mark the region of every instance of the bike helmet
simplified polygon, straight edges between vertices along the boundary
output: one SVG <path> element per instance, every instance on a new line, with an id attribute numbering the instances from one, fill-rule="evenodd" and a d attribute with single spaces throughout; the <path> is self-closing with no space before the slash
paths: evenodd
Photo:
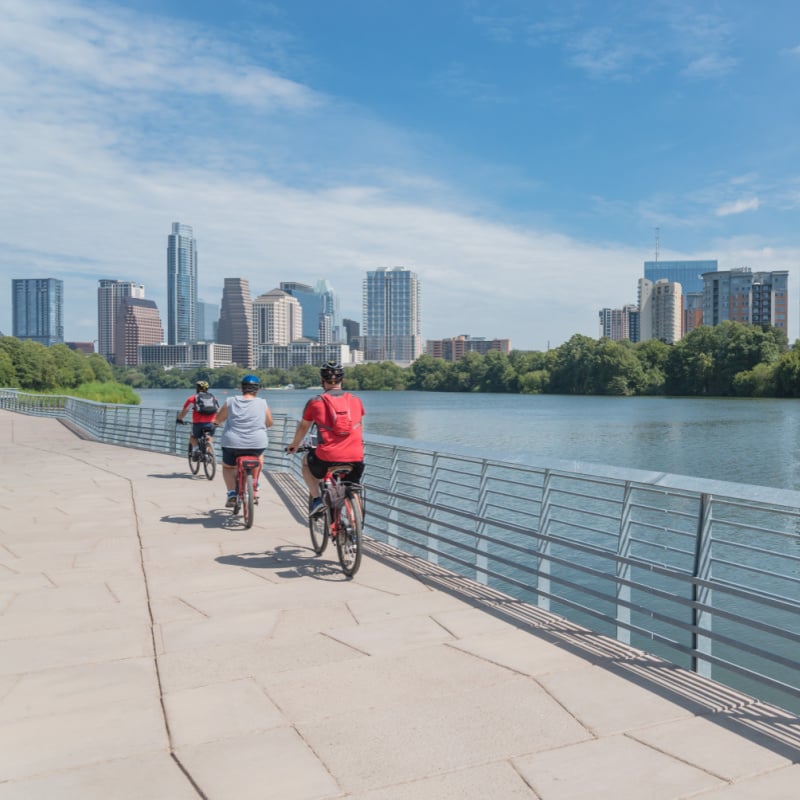
<path id="1" fill-rule="evenodd" d="M 320 367 L 320 374 L 323 380 L 330 383 L 338 383 L 342 380 L 344 373 L 342 365 L 333 361 L 328 361 Z"/>
<path id="2" fill-rule="evenodd" d="M 244 376 L 241 381 L 241 385 L 242 391 L 247 391 L 256 392 L 260 387 L 260 380 L 257 375 L 250 374 Z"/>
<path id="3" fill-rule="evenodd" d="M 209 384 L 206 380 L 196 381 L 196 390 L 199 392 L 207 392 L 209 388 Z"/>

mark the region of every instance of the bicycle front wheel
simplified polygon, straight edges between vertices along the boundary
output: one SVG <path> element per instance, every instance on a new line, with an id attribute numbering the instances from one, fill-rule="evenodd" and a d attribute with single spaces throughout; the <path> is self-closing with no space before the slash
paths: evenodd
<path id="1" fill-rule="evenodd" d="M 242 499 L 242 505 L 245 528 L 248 529 L 252 527 L 254 519 L 254 497 L 253 474 L 247 473 L 245 481 L 244 495 Z"/>
<path id="2" fill-rule="evenodd" d="M 339 531 L 336 537 L 336 543 L 339 560 L 343 571 L 348 577 L 352 577 L 359 570 L 362 552 L 362 533 L 363 523 L 360 505 L 356 497 L 346 496 L 338 512 L 339 516 Z"/>
<path id="3" fill-rule="evenodd" d="M 189 466 L 192 474 L 195 475 L 199 473 L 200 463 L 198 459 L 193 457 L 193 448 L 190 442 L 188 446 L 188 452 L 187 454 Z"/>
<path id="4" fill-rule="evenodd" d="M 315 554 L 321 555 L 327 547 L 329 536 L 329 521 L 327 509 L 324 513 L 309 518 L 308 522 L 312 545 Z"/>
<path id="5" fill-rule="evenodd" d="M 203 463 L 205 474 L 208 480 L 213 480 L 216 470 L 215 454 L 212 445 L 208 444 L 207 443 L 204 455 L 204 461 Z"/>

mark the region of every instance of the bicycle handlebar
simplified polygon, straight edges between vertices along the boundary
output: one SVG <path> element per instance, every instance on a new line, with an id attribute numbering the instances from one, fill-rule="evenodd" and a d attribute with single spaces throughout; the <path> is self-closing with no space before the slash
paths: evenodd
<path id="1" fill-rule="evenodd" d="M 308 445 L 299 445 L 294 451 L 294 453 L 303 453 L 308 452 L 315 449 Z M 288 454 L 288 445 L 285 450 Z"/>

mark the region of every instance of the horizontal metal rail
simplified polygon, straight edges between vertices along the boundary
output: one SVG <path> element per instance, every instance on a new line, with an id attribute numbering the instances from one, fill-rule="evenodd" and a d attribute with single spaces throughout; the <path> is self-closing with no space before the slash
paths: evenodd
<path id="1" fill-rule="evenodd" d="M 447 453 L 417 448 L 404 441 L 368 436 L 366 440 L 367 534 L 449 570 L 547 610 L 798 713 L 800 705 L 800 492 L 572 462 L 559 462 L 539 466 L 487 460 L 468 453 Z M 102 404 L 65 397 L 31 395 L 13 390 L 0 390 L 0 407 L 20 413 L 59 417 L 98 441 L 184 455 L 189 432 L 174 426 L 174 411 Z M 300 474 L 301 459 L 284 454 L 298 421 L 276 414 L 265 459 L 265 469 Z"/>

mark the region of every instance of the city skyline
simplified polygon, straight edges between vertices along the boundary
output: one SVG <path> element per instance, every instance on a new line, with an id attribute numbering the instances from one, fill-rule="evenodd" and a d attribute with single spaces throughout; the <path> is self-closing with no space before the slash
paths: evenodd
<path id="1" fill-rule="evenodd" d="M 798 338 L 800 241 L 795 220 L 800 203 L 796 104 L 786 101 L 800 67 L 800 8 L 783 0 L 772 3 L 768 15 L 746 0 L 644 4 L 467 0 L 445 4 L 291 3 L 180 3 L 175 0 L 0 0 L 4 22 L 0 35 L 6 69 L 0 73 L 0 167 L 2 215 L 0 279 L 31 275 L 64 280 L 65 339 L 82 342 L 96 338 L 95 290 L 100 279 L 134 280 L 144 285 L 168 324 L 163 237 L 173 220 L 192 225 L 201 254 L 197 295 L 219 304 L 222 275 L 240 275 L 259 293 L 289 280 L 312 285 L 327 278 L 341 299 L 341 317 L 360 319 L 361 276 L 372 269 L 405 265 L 425 284 L 424 340 L 465 334 L 510 338 L 516 348 L 543 350 L 579 333 L 596 335 L 597 308 L 617 306 L 642 262 L 653 257 L 660 230 L 660 259 L 717 259 L 720 270 L 790 271 L 790 342 Z M 11 304 L 0 304 L 0 331 L 11 331 Z"/>

